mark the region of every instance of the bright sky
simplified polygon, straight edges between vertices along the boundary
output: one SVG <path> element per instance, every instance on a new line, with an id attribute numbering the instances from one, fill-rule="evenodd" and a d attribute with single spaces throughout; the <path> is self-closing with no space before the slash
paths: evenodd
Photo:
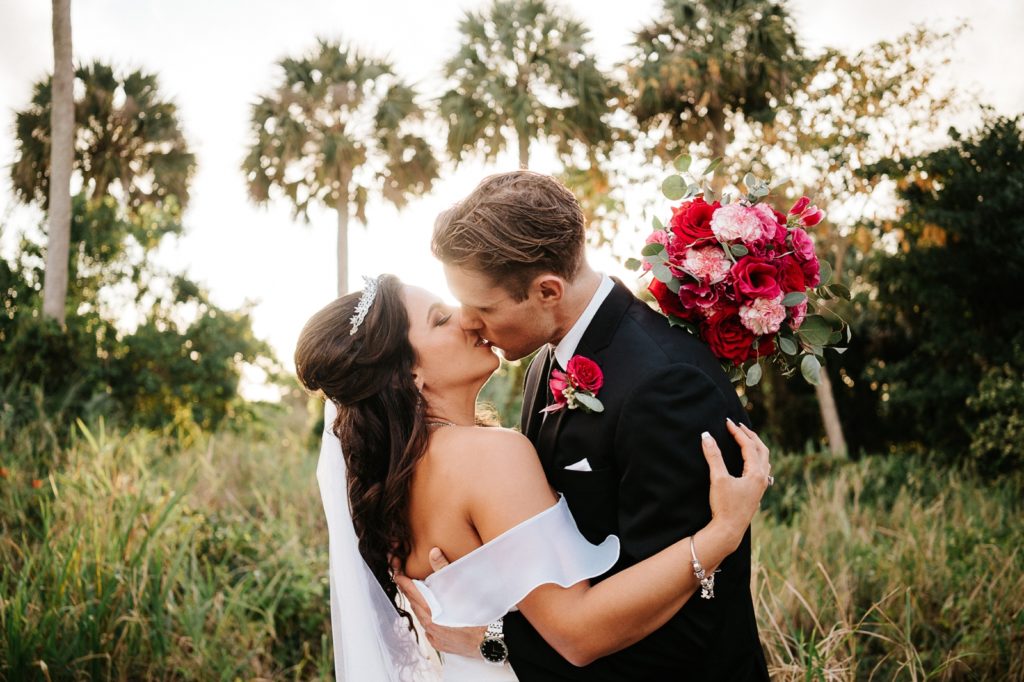
<path id="1" fill-rule="evenodd" d="M 484 4 L 478 0 L 344 2 L 337 0 L 176 0 L 72 0 L 73 49 L 76 61 L 104 60 L 124 69 L 140 67 L 159 74 L 162 92 L 176 101 L 187 136 L 199 160 L 186 219 L 187 235 L 159 253 L 161 263 L 187 271 L 207 288 L 218 305 L 231 308 L 253 299 L 255 327 L 289 366 L 297 334 L 306 319 L 335 296 L 334 242 L 336 221 L 333 212 L 316 212 L 310 225 L 294 222 L 285 203 L 259 210 L 248 201 L 239 164 L 245 153 L 250 102 L 274 83 L 278 58 L 308 52 L 318 36 L 343 38 L 376 55 L 391 57 L 401 75 L 418 84 L 423 95 L 439 95 L 439 67 L 457 45 L 456 25 L 463 11 Z M 968 5 L 954 0 L 795 0 L 792 4 L 801 38 L 810 50 L 827 45 L 855 49 L 898 35 L 925 20 L 947 27 L 967 16 L 974 27 L 965 37 L 951 76 L 1006 115 L 1024 112 L 1024 82 L 1011 65 L 1024 63 L 1024 3 L 1019 0 L 976 0 Z M 511 154 L 492 165 L 465 163 L 457 169 L 446 168 L 431 195 L 412 202 L 401 214 L 386 205 L 370 205 L 367 226 L 350 226 L 350 283 L 357 287 L 361 275 L 394 272 L 407 281 L 446 294 L 441 268 L 429 254 L 429 237 L 436 214 L 469 192 L 483 175 L 516 167 Z M 0 238 L 0 249 L 8 256 L 14 244 L 13 232 L 39 222 L 37 213 L 15 206 L 8 178 L 13 155 L 13 113 L 29 101 L 32 83 L 52 69 L 49 1 L 0 0 L 0 224 L 7 228 Z M 656 13 L 661 0 L 565 0 L 561 3 L 590 26 L 598 60 L 609 66 L 621 58 L 634 30 Z M 550 153 L 535 144 L 530 167 L 543 173 L 558 170 Z M 617 266 L 607 255 L 591 254 L 596 266 L 617 274 Z"/>

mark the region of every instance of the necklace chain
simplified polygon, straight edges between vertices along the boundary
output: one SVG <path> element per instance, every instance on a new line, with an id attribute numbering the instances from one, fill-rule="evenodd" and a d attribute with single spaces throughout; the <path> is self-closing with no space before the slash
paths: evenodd
<path id="1" fill-rule="evenodd" d="M 457 425 L 453 422 L 445 420 L 433 420 L 431 421 L 427 421 L 426 424 L 429 427 L 446 427 L 455 426 Z"/>

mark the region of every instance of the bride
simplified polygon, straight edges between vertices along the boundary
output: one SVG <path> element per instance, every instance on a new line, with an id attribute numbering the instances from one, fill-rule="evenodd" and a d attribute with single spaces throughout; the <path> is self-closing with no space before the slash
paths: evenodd
<path id="1" fill-rule="evenodd" d="M 741 478 L 729 476 L 713 438 L 705 434 L 702 442 L 711 473 L 711 522 L 648 559 L 595 583 L 587 579 L 604 575 L 618 559 L 617 537 L 593 546 L 579 533 L 566 504 L 549 485 L 531 443 L 516 431 L 482 425 L 476 411 L 477 394 L 499 365 L 499 358 L 478 334 L 461 329 L 458 312 L 427 291 L 402 284 L 395 276 L 387 275 L 368 281 L 365 289 L 339 298 L 314 315 L 301 332 L 295 356 L 298 377 L 306 388 L 326 396 L 324 443 L 318 473 L 330 534 L 332 625 L 338 680 L 517 680 L 508 664 L 445 654 L 441 673 L 436 670 L 437 657 L 416 634 L 393 579 L 392 566 L 414 580 L 439 625 L 486 626 L 516 607 L 560 655 L 579 666 L 631 645 L 660 627 L 702 587 L 713 589 L 714 568 L 737 548 L 765 492 L 769 452 L 753 432 L 729 423 L 728 428 L 742 448 L 745 467 Z M 430 552 L 437 546 L 452 563 L 432 574 Z M 698 581 L 697 555 L 707 577 Z"/>

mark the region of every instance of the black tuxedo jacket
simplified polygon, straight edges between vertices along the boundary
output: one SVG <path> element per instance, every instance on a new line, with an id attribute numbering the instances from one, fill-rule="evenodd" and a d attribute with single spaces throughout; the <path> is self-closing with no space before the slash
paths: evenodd
<path id="1" fill-rule="evenodd" d="M 702 451 L 700 434 L 706 429 L 716 438 L 731 474 L 742 472 L 742 456 L 725 425 L 725 417 L 749 423 L 729 380 L 706 345 L 680 328 L 675 328 L 617 281 L 580 341 L 576 353 L 595 361 L 604 372 L 604 385 L 597 394 L 605 409 L 600 414 L 566 409 L 544 416 L 538 413 L 546 405 L 548 372 L 554 360 L 551 348 L 538 353 L 527 373 L 521 430 L 533 441 L 551 485 L 563 494 L 583 535 L 596 544 L 612 533 L 620 537 L 622 554 L 610 575 L 636 563 L 700 529 L 710 520 L 708 467 Z M 668 623 L 638 643 L 583 668 L 575 667 L 557 654 L 517 611 L 505 618 L 505 635 L 513 668 L 522 682 L 660 680 L 743 681 L 768 679 L 750 593 L 750 530 L 737 551 L 721 564 L 713 600 L 703 600 L 697 592 Z M 593 471 L 566 471 L 565 467 L 587 457 Z M 688 562 L 678 570 L 691 571 Z"/>

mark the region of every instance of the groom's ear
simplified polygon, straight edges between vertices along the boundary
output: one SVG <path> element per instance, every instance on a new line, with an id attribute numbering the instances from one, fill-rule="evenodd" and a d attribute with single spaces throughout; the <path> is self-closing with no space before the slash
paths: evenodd
<path id="1" fill-rule="evenodd" d="M 565 293 L 565 281 L 560 277 L 552 273 L 544 273 L 537 276 L 533 282 L 532 287 L 537 296 L 539 301 L 544 305 L 554 305 L 560 303 Z"/>

